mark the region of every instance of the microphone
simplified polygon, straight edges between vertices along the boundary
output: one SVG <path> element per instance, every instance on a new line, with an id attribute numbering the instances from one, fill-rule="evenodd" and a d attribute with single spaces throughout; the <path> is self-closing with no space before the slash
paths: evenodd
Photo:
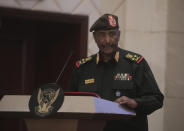
<path id="1" fill-rule="evenodd" d="M 63 74 L 64 70 L 68 64 L 69 61 L 73 55 L 73 51 L 71 51 L 71 52 L 68 58 L 67 58 L 66 62 L 60 72 L 55 82 L 56 84 L 60 78 Z"/>
<path id="2" fill-rule="evenodd" d="M 73 54 L 73 51 L 71 51 L 71 52 L 59 74 L 55 82 L 56 83 L 48 83 L 41 86 L 35 90 L 30 98 L 28 105 L 29 107 L 30 112 L 35 116 L 40 117 L 46 117 L 56 113 L 60 108 L 62 105 L 64 101 L 64 92 L 62 88 L 57 84 L 58 80 L 62 77 L 64 70 L 68 64 Z"/>

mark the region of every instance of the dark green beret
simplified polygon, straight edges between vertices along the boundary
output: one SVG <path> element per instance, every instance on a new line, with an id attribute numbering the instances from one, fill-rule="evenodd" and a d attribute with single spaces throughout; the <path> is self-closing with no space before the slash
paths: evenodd
<path id="1" fill-rule="evenodd" d="M 96 22 L 91 26 L 90 31 L 90 32 L 100 30 L 108 30 L 115 29 L 119 29 L 118 17 L 114 15 L 110 14 L 106 14 L 102 15 L 98 20 L 97 18 Z"/>

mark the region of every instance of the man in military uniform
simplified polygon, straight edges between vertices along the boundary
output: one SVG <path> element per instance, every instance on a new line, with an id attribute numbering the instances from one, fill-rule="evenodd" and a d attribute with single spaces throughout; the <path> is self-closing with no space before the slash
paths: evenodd
<path id="1" fill-rule="evenodd" d="M 127 121 L 123 120 L 115 120 L 107 121 L 104 131 L 114 131 L 114 129 L 125 131 L 148 131 L 147 115 L 158 109 L 162 107 L 163 103 L 163 96 L 159 89 L 151 70 L 147 62 L 141 55 L 119 48 L 118 45 L 120 34 L 118 21 L 118 17 L 114 15 L 110 14 L 104 14 L 94 23 L 90 29 L 93 34 L 96 43 L 99 49 L 99 52 L 87 58 L 77 61 L 72 74 L 72 78 L 70 88 L 72 91 L 87 92 L 94 92 L 98 94 L 101 98 L 117 102 L 120 104 L 125 105 L 135 110 L 136 116 L 130 120 Z"/>

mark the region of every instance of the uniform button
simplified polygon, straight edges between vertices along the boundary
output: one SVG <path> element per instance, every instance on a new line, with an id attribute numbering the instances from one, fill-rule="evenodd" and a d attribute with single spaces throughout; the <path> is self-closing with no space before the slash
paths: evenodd
<path id="1" fill-rule="evenodd" d="M 119 97 L 121 96 L 121 93 L 118 89 L 115 94 L 118 98 Z"/>

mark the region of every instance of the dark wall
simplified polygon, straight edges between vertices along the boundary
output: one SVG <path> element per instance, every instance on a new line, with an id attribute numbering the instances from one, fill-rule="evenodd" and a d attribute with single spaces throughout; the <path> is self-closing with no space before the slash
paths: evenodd
<path id="1" fill-rule="evenodd" d="M 88 17 L 62 14 L 57 14 L 45 12 L 39 12 L 11 9 L 0 8 L 0 18 L 1 22 L 0 33 L 0 58 L 1 62 L 0 67 L 0 81 L 1 85 L 0 90 L 1 94 L 28 94 L 32 93 L 33 89 L 45 83 L 55 82 L 61 70 L 70 54 L 73 53 L 71 58 L 63 73 L 63 76 L 58 80 L 58 84 L 62 86 L 66 90 L 72 69 L 73 64 L 76 60 L 86 56 L 87 52 L 87 33 Z"/>
<path id="2" fill-rule="evenodd" d="M 61 77 L 58 81 L 58 84 L 64 89 L 66 89 L 71 75 L 73 64 L 74 66 L 75 61 L 81 58 L 86 57 L 87 53 L 88 17 L 86 16 L 81 16 L 62 14 L 43 12 L 24 10 L 5 8 L 0 8 L 0 21 L 1 23 L 0 30 L 0 94 L 1 96 L 9 94 L 31 94 L 34 89 L 46 83 L 50 83 L 55 82 L 61 70 L 64 66 L 69 56 L 73 54 L 68 63 Z M 2 120 L 0 121 L 4 126 L 0 126 L 0 130 L 26 130 L 22 120 Z M 13 126 L 8 126 L 10 124 Z"/>

